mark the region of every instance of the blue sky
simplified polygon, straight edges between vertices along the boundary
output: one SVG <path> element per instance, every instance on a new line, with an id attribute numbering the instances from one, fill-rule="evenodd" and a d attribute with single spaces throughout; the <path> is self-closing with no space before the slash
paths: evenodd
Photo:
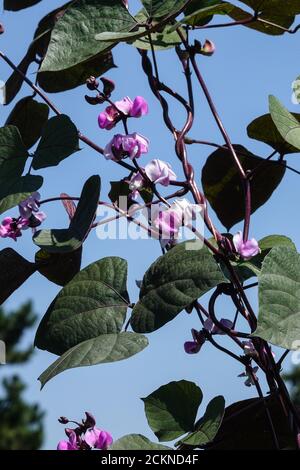
<path id="1" fill-rule="evenodd" d="M 38 401 L 47 412 L 45 448 L 55 448 L 58 440 L 63 436 L 63 426 L 57 423 L 57 418 L 62 415 L 79 419 L 87 409 L 97 417 L 98 424 L 112 433 L 115 438 L 134 432 L 142 433 L 153 439 L 153 435 L 147 424 L 141 399 L 161 385 L 173 380 L 184 379 L 194 381 L 202 388 L 204 395 L 203 405 L 215 395 L 224 394 L 227 404 L 254 396 L 256 391 L 245 387 L 237 375 L 241 372 L 240 365 L 225 357 L 207 343 L 199 355 L 189 356 L 184 353 L 183 344 L 190 336 L 190 328 L 199 326 L 196 316 L 182 313 L 175 320 L 149 336 L 150 345 L 144 352 L 124 362 L 70 370 L 56 377 L 41 391 L 37 378 L 56 357 L 38 349 L 29 365 L 11 368 L 2 368 L 1 373 L 19 372 L 28 383 L 27 398 L 31 401 Z M 233 142 L 244 145 L 254 153 L 263 157 L 270 153 L 270 147 L 247 138 L 246 127 L 252 120 L 268 111 L 268 94 L 275 94 L 291 111 L 298 112 L 298 107 L 291 102 L 291 84 L 299 74 L 299 37 L 295 35 L 272 37 L 242 27 L 199 31 L 196 36 L 201 42 L 207 37 L 215 42 L 217 50 L 212 58 L 199 57 L 199 63 L 221 116 Z M 129 46 L 119 46 L 114 52 L 117 68 L 106 74 L 118 84 L 114 97 L 143 95 L 149 102 L 150 112 L 148 116 L 130 123 L 132 131 L 138 131 L 151 139 L 150 155 L 143 157 L 143 162 L 158 158 L 169 161 L 180 175 L 181 170 L 176 161 L 172 139 L 164 127 L 159 106 L 148 88 L 146 78 L 140 70 L 140 60 L 138 52 Z M 82 145 L 82 150 L 57 166 L 43 171 L 45 182 L 41 192 L 43 198 L 56 196 L 63 192 L 78 196 L 85 180 L 92 174 L 99 174 L 102 179 L 102 199 L 106 201 L 110 181 L 126 176 L 126 171 Z M 299 248 L 300 242 L 297 201 L 300 195 L 299 176 L 288 171 L 281 185 L 274 194 L 272 199 L 252 216 L 251 235 L 258 239 L 270 234 L 284 234 L 292 238 Z M 120 256 L 127 259 L 129 266 L 128 287 L 132 302 L 136 301 L 138 294 L 134 279 L 141 279 L 145 270 L 161 253 L 157 242 L 149 240 L 98 240 L 94 232 L 84 246 L 83 267 L 96 260 L 106 256 Z M 0 47 L 16 64 L 22 58 L 39 19 L 49 11 L 49 2 L 42 1 L 38 6 L 16 13 L 2 13 L 0 18 L 7 30 L 0 40 Z M 75 90 L 51 96 L 56 105 L 75 122 L 79 129 L 103 147 L 112 136 L 113 132 L 100 131 L 97 125 L 97 117 L 100 108 L 88 106 L 84 101 L 85 87 L 80 87 Z M 41 318 L 60 288 L 38 275 L 34 275 L 6 303 L 7 308 L 12 309 L 28 299 L 34 298 L 35 309 Z M 197 117 L 191 137 L 223 143 L 203 96 L 195 83 Z M 184 78 L 174 52 L 158 52 L 160 74 L 165 82 L 185 94 Z M 44 227 L 64 227 L 68 221 L 61 205 L 57 203 L 45 207 L 48 217 Z M 36 251 L 27 232 L 18 243 L 1 242 L 3 247 L 11 246 L 32 261 Z M 200 185 L 201 168 L 211 150 L 205 147 L 197 147 L 190 150 L 190 159 L 196 169 L 197 181 Z M 233 308 L 223 300 L 219 305 L 219 316 L 230 317 Z M 0 62 L 0 80 L 6 80 L 10 74 L 8 67 Z M 300 170 L 299 154 L 288 156 L 289 164 Z M 12 106 L 0 108 L 2 126 Z M 172 104 L 178 126 L 182 121 L 182 116 Z M 19 98 L 31 94 L 27 86 L 23 86 Z M 220 230 L 224 229 L 211 210 L 212 219 Z M 33 342 L 33 331 L 25 337 L 26 343 Z M 52 0 L 51 9 L 61 5 L 62 1 Z M 249 296 L 257 308 L 256 291 Z M 138 2 L 131 0 L 132 10 L 136 10 Z M 34 79 L 34 66 L 28 75 Z M 232 228 L 234 234 L 241 226 Z M 286 367 L 291 365 L 288 357 Z"/>

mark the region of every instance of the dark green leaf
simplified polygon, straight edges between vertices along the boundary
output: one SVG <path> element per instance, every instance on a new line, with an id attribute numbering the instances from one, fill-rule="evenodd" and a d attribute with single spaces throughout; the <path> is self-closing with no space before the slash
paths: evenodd
<path id="1" fill-rule="evenodd" d="M 159 258 L 148 270 L 145 274 L 140 291 L 140 298 L 133 310 L 131 320 L 131 325 L 134 331 L 142 333 L 151 332 L 156 330 L 176 317 L 182 310 L 211 289 L 220 283 L 226 280 L 221 270 L 210 251 L 205 246 L 201 249 L 187 249 L 187 243 L 180 243 L 167 253 Z"/>
<path id="2" fill-rule="evenodd" d="M 11 112 L 6 122 L 6 125 L 12 125 L 18 128 L 25 146 L 29 149 L 36 143 L 41 136 L 43 128 L 48 121 L 49 109 L 47 105 L 36 101 L 32 96 L 27 96 L 29 97 L 22 98 L 15 106 Z"/>
<path id="3" fill-rule="evenodd" d="M 133 17 L 131 16 L 121 0 L 79 0 L 72 3 L 62 18 L 56 24 L 53 30 L 47 53 L 40 70 L 40 76 L 46 72 L 58 72 L 71 69 L 94 58 L 104 51 L 111 47 L 110 43 L 104 43 L 96 40 L 95 35 L 99 33 L 108 31 L 117 32 L 129 32 L 135 27 L 136 23 Z"/>
<path id="4" fill-rule="evenodd" d="M 41 1 L 42 0 L 4 0 L 4 8 L 5 10 L 14 11 L 18 11 L 32 6 L 35 5 Z"/>
<path id="5" fill-rule="evenodd" d="M 266 114 L 259 117 L 252 121 L 247 128 L 247 132 L 249 137 L 259 141 L 261 141 L 269 145 L 279 152 L 282 155 L 299 152 L 299 148 L 294 147 L 286 142 L 277 129 L 274 123 L 270 114 Z M 300 114 L 293 114 L 294 118 L 300 123 Z"/>
<path id="6" fill-rule="evenodd" d="M 145 411 L 149 425 L 159 440 L 160 441 L 171 441 L 186 433 L 194 430 L 194 425 L 199 407 L 203 397 L 201 390 L 195 383 L 184 380 L 171 382 L 161 387 L 152 393 L 147 397 L 143 399 L 145 406 Z"/>
<path id="7" fill-rule="evenodd" d="M 281 135 L 286 142 L 300 150 L 300 123 L 296 116 L 289 112 L 280 102 L 278 99 L 273 96 L 269 96 L 270 112 L 275 125 Z"/>
<path id="8" fill-rule="evenodd" d="M 229 151 L 223 148 L 215 151 L 208 158 L 202 172 L 202 182 L 205 195 L 222 223 L 228 230 L 239 221 L 243 220 L 245 214 L 244 201 L 244 191 L 239 174 Z M 286 171 L 285 166 L 272 161 L 268 161 L 256 156 L 240 145 L 234 145 L 235 149 L 241 163 L 245 170 L 250 170 L 257 169 L 251 179 L 252 197 L 252 213 L 265 204 L 280 183 Z"/>
<path id="9" fill-rule="evenodd" d="M 128 302 L 128 296 L 126 288 L 127 276 L 127 262 L 119 257 L 109 257 L 93 263 L 79 273 L 64 287 L 50 306 L 39 326 L 34 343 L 38 348 L 47 350 L 59 355 L 83 341 L 102 335 L 120 333 L 125 319 Z"/>
<path id="10" fill-rule="evenodd" d="M 34 243 L 41 248 L 50 253 L 64 253 L 77 250 L 81 246 L 88 234 L 94 219 L 98 205 L 100 194 L 100 188 L 101 182 L 99 176 L 96 175 L 89 178 L 84 185 L 78 205 L 74 216 L 71 221 L 68 229 L 61 229 L 43 230 L 36 232 L 33 238 Z"/>
<path id="11" fill-rule="evenodd" d="M 29 175 L 8 179 L 0 179 L 0 214 L 16 206 L 30 196 L 34 192 L 39 190 L 43 183 L 43 179 L 41 176 Z"/>
<path id="12" fill-rule="evenodd" d="M 254 334 L 262 338 L 271 343 L 286 349 L 297 349 L 300 336 L 300 257 L 295 248 L 286 246 L 273 248 L 264 260 L 259 278 L 259 306 L 258 327 Z"/>
<path id="13" fill-rule="evenodd" d="M 38 251 L 35 256 L 35 260 L 38 272 L 49 280 L 61 286 L 65 285 L 72 280 L 75 275 L 80 271 L 82 255 L 82 247 L 81 247 L 75 251 L 68 253 L 49 253 L 43 250 Z"/>
<path id="14" fill-rule="evenodd" d="M 195 3 L 195 8 L 197 4 L 199 6 L 193 10 L 187 10 L 191 13 L 186 12 L 186 16 L 180 21 L 180 23 L 189 25 L 194 26 L 202 26 L 206 19 L 211 19 L 213 15 L 217 14 L 224 15 L 228 14 L 235 7 L 229 3 L 225 2 L 216 1 L 210 2 L 212 1 L 206 1 L 201 3 L 199 2 Z"/>
<path id="15" fill-rule="evenodd" d="M 253 398 L 235 403 L 226 408 L 224 418 L 214 444 L 207 449 L 216 450 L 275 450 L 269 423 L 263 401 L 258 398 Z M 288 421 L 282 409 L 280 402 L 276 397 L 274 398 L 267 397 L 265 400 L 272 417 L 273 424 L 279 441 L 279 445 L 281 449 L 288 447 L 295 448 L 295 440 L 291 433 Z"/>
<path id="16" fill-rule="evenodd" d="M 187 0 L 142 0 L 145 9 L 149 16 L 154 19 L 158 19 L 164 17 L 173 16 L 180 13 L 183 8 L 188 2 Z"/>
<path id="17" fill-rule="evenodd" d="M 125 450 L 172 450 L 171 448 L 162 445 L 158 443 L 151 442 L 149 439 L 142 435 L 138 434 L 131 434 L 122 437 L 116 441 L 111 445 L 109 449 L 110 451 Z"/>
<path id="18" fill-rule="evenodd" d="M 129 332 L 123 332 L 119 334 L 107 334 L 92 338 L 77 345 L 67 351 L 42 373 L 39 379 L 41 383 L 42 387 L 52 378 L 65 370 L 77 367 L 89 366 L 98 364 L 109 363 L 124 360 L 138 353 L 148 346 L 148 341 L 145 336 Z"/>
<path id="19" fill-rule="evenodd" d="M 34 264 L 28 261 L 11 248 L 7 248 L 0 251 L 0 283 L 1 287 L 0 296 L 0 305 L 16 290 L 37 270 Z"/>
<path id="20" fill-rule="evenodd" d="M 10 125 L 0 128 L 0 178 L 14 177 L 21 176 L 24 170 L 24 169 L 28 155 L 28 152 L 23 142 L 19 131 L 17 127 Z"/>
<path id="21" fill-rule="evenodd" d="M 196 447 L 202 447 L 213 441 L 219 429 L 223 419 L 225 408 L 225 401 L 223 396 L 218 396 L 209 402 L 204 415 L 200 420 L 195 427 L 195 431 L 191 433 L 186 437 L 177 444 Z"/>
<path id="22" fill-rule="evenodd" d="M 254 10 L 259 12 L 259 18 L 261 21 L 255 21 L 245 25 L 245 26 L 263 33 L 273 35 L 279 35 L 284 34 L 285 30 L 283 28 L 288 28 L 293 24 L 296 14 L 300 13 L 299 0 L 285 0 L 284 2 L 281 0 L 243 0 L 243 3 L 250 7 Z M 244 20 L 250 17 L 249 13 L 237 7 L 236 7 L 228 13 L 234 20 L 239 21 Z M 279 24 L 279 27 L 274 26 Z M 263 20 L 267 22 L 265 24 Z"/>
<path id="23" fill-rule="evenodd" d="M 67 115 L 60 115 L 54 117 L 49 120 L 43 130 L 42 136 L 35 153 L 33 160 L 33 166 L 34 170 L 58 165 L 63 160 L 75 152 L 79 150 L 79 140 L 77 128 Z"/>

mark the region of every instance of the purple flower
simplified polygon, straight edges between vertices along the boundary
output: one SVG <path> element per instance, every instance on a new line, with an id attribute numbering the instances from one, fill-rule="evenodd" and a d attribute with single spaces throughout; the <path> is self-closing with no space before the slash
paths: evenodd
<path id="1" fill-rule="evenodd" d="M 256 374 L 258 370 L 258 367 L 254 367 L 253 369 L 252 367 L 253 374 L 252 374 L 248 371 L 246 371 L 238 375 L 238 377 L 246 377 L 246 379 L 244 383 L 247 387 L 251 387 L 249 386 L 255 385 L 255 380 L 257 379 Z"/>
<path id="2" fill-rule="evenodd" d="M 145 168 L 145 172 L 148 177 L 153 183 L 160 184 L 167 187 L 170 183 L 170 181 L 174 181 L 178 178 L 168 163 L 158 159 L 154 159 L 147 164 Z"/>
<path id="3" fill-rule="evenodd" d="M 189 225 L 191 221 L 195 219 L 196 213 L 200 210 L 200 206 L 192 204 L 186 199 L 178 199 L 173 202 L 169 208 L 162 210 L 159 208 L 155 208 L 153 212 L 153 223 L 154 227 L 161 231 L 163 239 L 171 239 L 178 234 L 180 227 L 184 225 Z"/>
<path id="4" fill-rule="evenodd" d="M 210 318 L 208 318 L 204 323 L 204 327 L 207 331 L 213 335 L 222 335 L 226 334 L 226 333 L 216 326 Z M 233 325 L 233 323 L 231 320 L 225 319 L 221 319 L 220 322 L 225 328 L 232 329 Z"/>
<path id="5" fill-rule="evenodd" d="M 20 215 L 21 217 L 29 219 L 31 216 L 33 212 L 38 212 L 39 208 L 39 202 L 41 197 L 39 192 L 35 192 L 25 200 L 19 204 L 19 209 Z"/>
<path id="6" fill-rule="evenodd" d="M 85 443 L 89 445 L 92 448 L 103 450 L 107 449 L 112 443 L 113 441 L 112 436 L 107 432 L 103 430 L 101 430 L 95 427 L 92 427 L 86 431 L 84 435 L 84 439 Z"/>
<path id="7" fill-rule="evenodd" d="M 139 191 L 143 188 L 145 182 L 143 176 L 138 172 L 134 174 L 133 175 L 129 182 L 129 188 L 131 191 L 130 197 L 135 200 L 137 199 L 139 195 Z"/>
<path id="8" fill-rule="evenodd" d="M 6 217 L 2 222 L 0 226 L 0 237 L 3 238 L 11 238 L 15 241 L 17 241 L 17 238 L 21 237 L 22 235 L 21 231 L 27 229 L 29 225 L 29 220 L 21 217 L 17 218 L 19 219 L 8 217 Z"/>
<path id="9" fill-rule="evenodd" d="M 131 159 L 138 158 L 143 154 L 147 153 L 149 148 L 149 140 L 141 135 L 136 133 L 127 135 L 117 134 L 113 138 L 105 148 L 104 151 L 104 155 L 107 160 L 112 160 L 116 161 L 125 158 L 129 156 Z"/>
<path id="10" fill-rule="evenodd" d="M 247 240 L 245 243 L 243 240 L 243 236 L 241 231 L 239 231 L 235 236 L 234 234 L 233 241 L 234 245 L 237 252 L 243 259 L 248 260 L 260 253 L 260 249 L 257 241 L 253 237 L 251 240 Z"/>
<path id="11" fill-rule="evenodd" d="M 58 443 L 57 450 L 79 450 L 79 447 L 77 441 L 77 436 L 74 430 L 66 429 L 65 431 L 68 437 L 68 441 L 64 440 L 62 440 Z"/>
<path id="12" fill-rule="evenodd" d="M 145 99 L 139 96 L 133 101 L 128 97 L 126 97 L 121 100 L 114 103 L 114 104 L 107 107 L 104 112 L 100 113 L 98 120 L 99 127 L 102 129 L 111 130 L 122 118 L 122 116 L 131 117 L 137 118 L 146 115 L 148 112 L 148 105 Z"/>
<path id="13" fill-rule="evenodd" d="M 205 342 L 206 339 L 204 334 L 200 330 L 200 332 L 194 329 L 191 330 L 193 338 L 193 341 L 188 341 L 184 343 L 184 349 L 187 354 L 197 354 L 201 349 L 201 348 Z"/>

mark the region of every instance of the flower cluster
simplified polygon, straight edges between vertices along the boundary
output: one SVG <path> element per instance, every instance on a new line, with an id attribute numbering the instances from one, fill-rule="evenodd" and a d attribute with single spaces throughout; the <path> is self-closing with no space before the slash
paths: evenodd
<path id="1" fill-rule="evenodd" d="M 216 326 L 209 317 L 204 323 L 202 331 L 198 331 L 192 328 L 192 333 L 193 341 L 188 341 L 184 343 L 184 348 L 186 353 L 190 354 L 194 354 L 198 353 L 201 349 L 206 340 L 207 334 L 208 333 L 212 335 L 225 335 L 224 331 Z M 226 328 L 231 329 L 233 328 L 233 324 L 231 320 L 225 319 L 221 319 L 220 324 Z"/>
<path id="2" fill-rule="evenodd" d="M 57 450 L 93 450 L 91 449 L 105 450 L 112 444 L 113 440 L 111 435 L 106 431 L 97 428 L 95 418 L 90 413 L 86 412 L 86 419 L 80 423 L 74 422 L 78 426 L 74 429 L 67 428 L 64 430 L 69 440 L 62 440 L 58 443 Z M 61 417 L 58 421 L 63 424 L 67 424 L 70 422 L 67 418 Z"/>
<path id="3" fill-rule="evenodd" d="M 39 205 L 40 195 L 37 191 L 28 198 L 19 204 L 19 217 L 16 218 L 8 217 L 5 218 L 0 225 L 0 238 L 10 238 L 15 241 L 22 236 L 22 231 L 31 228 L 34 230 L 45 220 L 46 216 L 43 211 L 39 211 Z"/>

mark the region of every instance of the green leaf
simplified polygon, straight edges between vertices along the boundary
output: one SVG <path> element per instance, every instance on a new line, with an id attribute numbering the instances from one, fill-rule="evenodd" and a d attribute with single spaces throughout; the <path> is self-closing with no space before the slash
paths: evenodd
<path id="1" fill-rule="evenodd" d="M 50 253 L 65 253 L 77 250 L 82 245 L 88 234 L 95 217 L 100 195 L 100 188 L 101 182 L 99 176 L 96 175 L 89 178 L 84 185 L 78 205 L 74 216 L 71 221 L 68 229 L 63 229 L 41 230 L 36 233 L 33 238 L 34 243 L 41 248 Z"/>
<path id="2" fill-rule="evenodd" d="M 24 170 L 25 165 L 28 157 L 28 152 L 23 142 L 19 131 L 17 127 L 11 125 L 7 125 L 0 128 L 0 178 L 21 176 Z"/>
<path id="3" fill-rule="evenodd" d="M 122 437 L 116 441 L 109 447 L 109 451 L 126 450 L 172 450 L 171 448 L 157 443 L 152 442 L 144 436 L 139 434 L 131 434 Z"/>
<path id="4" fill-rule="evenodd" d="M 69 2 L 54 10 L 48 14 L 40 21 L 34 34 L 34 38 L 27 51 L 17 68 L 26 76 L 30 64 L 35 61 L 36 55 L 43 59 L 50 40 L 51 32 L 56 22 L 63 14 L 67 6 L 71 4 L 71 2 Z M 16 71 L 14 71 L 5 84 L 6 97 L 6 105 L 11 103 L 20 90 L 24 81 L 23 77 Z"/>
<path id="5" fill-rule="evenodd" d="M 195 383 L 184 380 L 175 382 L 175 381 L 162 386 L 147 397 L 142 399 L 145 405 L 145 411 L 149 425 L 159 440 L 160 441 L 169 441 L 173 440 L 187 432 L 194 430 L 194 425 L 199 407 L 203 397 L 201 390 Z"/>
<path id="6" fill-rule="evenodd" d="M 178 445 L 184 445 L 196 447 L 200 447 L 204 446 L 213 441 L 221 425 L 223 419 L 225 408 L 225 401 L 223 396 L 218 396 L 209 402 L 204 415 L 200 420 L 195 427 L 195 431 L 191 433 L 186 437 L 179 442 Z"/>
<path id="7" fill-rule="evenodd" d="M 300 124 L 299 120 L 284 107 L 277 98 L 271 95 L 269 98 L 270 112 L 275 125 L 278 130 L 280 134 L 286 142 L 300 150 Z"/>
<path id="8" fill-rule="evenodd" d="M 208 449 L 213 450 L 275 450 L 265 406 L 262 400 L 258 398 L 253 398 L 235 403 L 226 408 L 224 418 L 221 426 L 213 444 L 208 446 Z M 269 410 L 279 443 L 280 448 L 283 449 L 290 446 L 295 449 L 295 439 L 291 432 L 288 420 L 286 418 L 279 400 L 275 397 L 266 397 L 265 402 Z"/>
<path id="9" fill-rule="evenodd" d="M 101 53 L 111 47 L 111 43 L 103 43 L 95 39 L 96 34 L 109 31 L 116 32 L 129 32 L 135 27 L 136 22 L 126 8 L 121 0 L 79 0 L 72 3 L 63 16 L 56 24 L 53 30 L 47 53 L 40 70 L 40 78 L 44 72 L 58 72 L 64 70 L 69 70 L 96 57 Z"/>
<path id="10" fill-rule="evenodd" d="M 82 256 L 82 247 L 69 253 L 49 253 L 43 250 L 38 251 L 35 256 L 36 267 L 40 274 L 41 274 L 49 280 L 61 286 L 64 286 L 73 279 L 74 276 L 80 271 Z"/>
<path id="11" fill-rule="evenodd" d="M 187 0 L 142 0 L 143 5 L 145 9 L 149 16 L 154 19 L 158 19 L 167 16 L 173 16 L 180 13 L 183 8 L 188 2 Z"/>
<path id="12" fill-rule="evenodd" d="M 0 179 L 0 214 L 1 214 L 12 208 L 16 206 L 30 196 L 34 192 L 39 190 L 43 183 L 43 178 L 40 176 L 30 175 L 26 175 L 26 176 L 8 179 Z"/>
<path id="13" fill-rule="evenodd" d="M 266 114 L 259 117 L 252 121 L 247 128 L 247 132 L 249 137 L 254 139 L 265 143 L 269 145 L 279 152 L 279 154 L 283 155 L 293 153 L 298 153 L 299 149 L 287 143 L 281 135 L 277 129 L 270 114 Z M 300 123 L 300 114 L 293 114 L 294 118 Z"/>
<path id="14" fill-rule="evenodd" d="M 116 334 L 120 332 L 125 319 L 128 303 L 128 296 L 126 288 L 127 276 L 127 262 L 121 258 L 108 257 L 91 264 L 76 275 L 60 292 L 50 306 L 40 324 L 36 334 L 35 343 L 37 347 L 59 355 L 81 342 L 101 335 Z"/>
<path id="15" fill-rule="evenodd" d="M 296 14 L 300 13 L 299 0 L 285 0 L 284 2 L 281 0 L 243 0 L 243 3 L 250 7 L 254 10 L 259 12 L 259 18 L 273 24 L 264 23 L 261 21 L 256 21 L 243 25 L 245 26 L 263 33 L 273 35 L 281 35 L 285 32 L 283 28 L 288 28 L 293 24 Z M 236 7 L 228 14 L 236 21 L 244 20 L 249 18 L 249 13 L 237 7 Z M 280 25 L 279 29 L 276 25 Z"/>
<path id="16" fill-rule="evenodd" d="M 291 239 L 285 236 L 279 235 L 271 235 L 266 237 L 259 241 L 259 245 L 261 252 L 257 255 L 249 260 L 245 261 L 234 262 L 232 263 L 238 273 L 240 280 L 243 282 L 249 279 L 254 276 L 259 276 L 261 269 L 263 260 L 273 247 L 282 246 L 294 247 L 294 244 Z"/>
<path id="17" fill-rule="evenodd" d="M 297 341 L 300 337 L 300 257 L 295 248 L 287 247 L 274 247 L 264 260 L 259 278 L 259 307 L 258 326 L 254 335 L 260 337 L 273 344 L 288 349 L 297 349 Z"/>
<path id="18" fill-rule="evenodd" d="M 177 31 L 173 31 L 168 25 L 162 32 L 151 33 L 151 38 L 153 46 L 155 50 L 166 50 L 174 47 L 178 44 L 181 44 L 182 41 Z M 151 50 L 151 45 L 148 37 L 144 36 L 137 39 L 131 44 L 135 47 L 144 50 Z M 185 35 L 185 31 L 183 29 L 181 34 Z"/>
<path id="19" fill-rule="evenodd" d="M 215 2 L 203 2 L 203 7 L 202 4 L 200 9 L 199 6 L 199 2 L 197 2 L 198 8 L 186 15 L 180 22 L 182 24 L 187 24 L 193 26 L 199 26 L 203 25 L 204 20 L 211 17 L 216 14 L 225 15 L 229 13 L 235 7 L 231 4 L 226 2 L 213 1 Z M 210 3 L 212 5 L 206 5 Z"/>
<path id="20" fill-rule="evenodd" d="M 35 101 L 32 96 L 27 96 L 29 97 L 22 98 L 15 106 L 11 112 L 6 122 L 6 125 L 12 125 L 18 128 L 26 148 L 29 149 L 36 143 L 41 136 L 43 128 L 48 121 L 49 111 L 49 107 L 45 104 Z"/>
<path id="21" fill-rule="evenodd" d="M 37 270 L 34 264 L 28 261 L 11 248 L 7 248 L 0 251 L 0 283 L 1 287 L 0 294 L 0 305 L 16 290 Z"/>
<path id="22" fill-rule="evenodd" d="M 54 117 L 49 120 L 44 128 L 41 139 L 36 150 L 33 160 L 33 167 L 35 170 L 58 165 L 63 160 L 75 152 L 79 151 L 79 140 L 77 128 L 68 116 L 64 115 L 60 115 Z"/>
<path id="23" fill-rule="evenodd" d="M 126 42 L 134 39 L 140 36 L 147 34 L 147 30 L 144 28 L 139 30 L 131 32 L 115 32 L 107 31 L 100 33 L 96 34 L 95 39 L 98 41 L 117 42 L 124 41 Z"/>
<path id="24" fill-rule="evenodd" d="M 202 172 L 202 183 L 205 195 L 217 215 L 219 219 L 228 230 L 239 221 L 243 220 L 245 214 L 244 201 L 244 190 L 242 186 L 240 177 L 231 155 L 227 149 L 221 148 L 212 153 L 208 158 Z M 234 147 L 241 163 L 244 169 L 249 171 L 258 168 L 251 179 L 252 199 L 252 213 L 268 201 L 274 191 L 280 183 L 286 171 L 285 166 L 272 161 L 268 161 L 256 156 L 240 145 L 235 145 Z"/>
<path id="25" fill-rule="evenodd" d="M 148 341 L 145 336 L 129 332 L 123 332 L 119 334 L 107 334 L 92 338 L 77 345 L 67 351 L 43 372 L 39 378 L 42 388 L 52 378 L 65 370 L 77 367 L 89 366 L 98 364 L 109 363 L 124 360 L 138 353 L 148 346 Z"/>
<path id="26" fill-rule="evenodd" d="M 193 302 L 214 287 L 226 280 L 221 270 L 210 251 L 205 246 L 201 249 L 189 249 L 190 242 L 186 242 L 178 245 L 157 260 L 145 273 L 140 291 L 140 297 L 132 312 L 131 325 L 135 332 L 145 333 L 154 331 L 173 319 L 183 310 Z"/>
<path id="27" fill-rule="evenodd" d="M 32 6 L 37 4 L 38 3 L 42 1 L 40 0 L 4 0 L 4 9 L 10 11 L 18 11 Z"/>

